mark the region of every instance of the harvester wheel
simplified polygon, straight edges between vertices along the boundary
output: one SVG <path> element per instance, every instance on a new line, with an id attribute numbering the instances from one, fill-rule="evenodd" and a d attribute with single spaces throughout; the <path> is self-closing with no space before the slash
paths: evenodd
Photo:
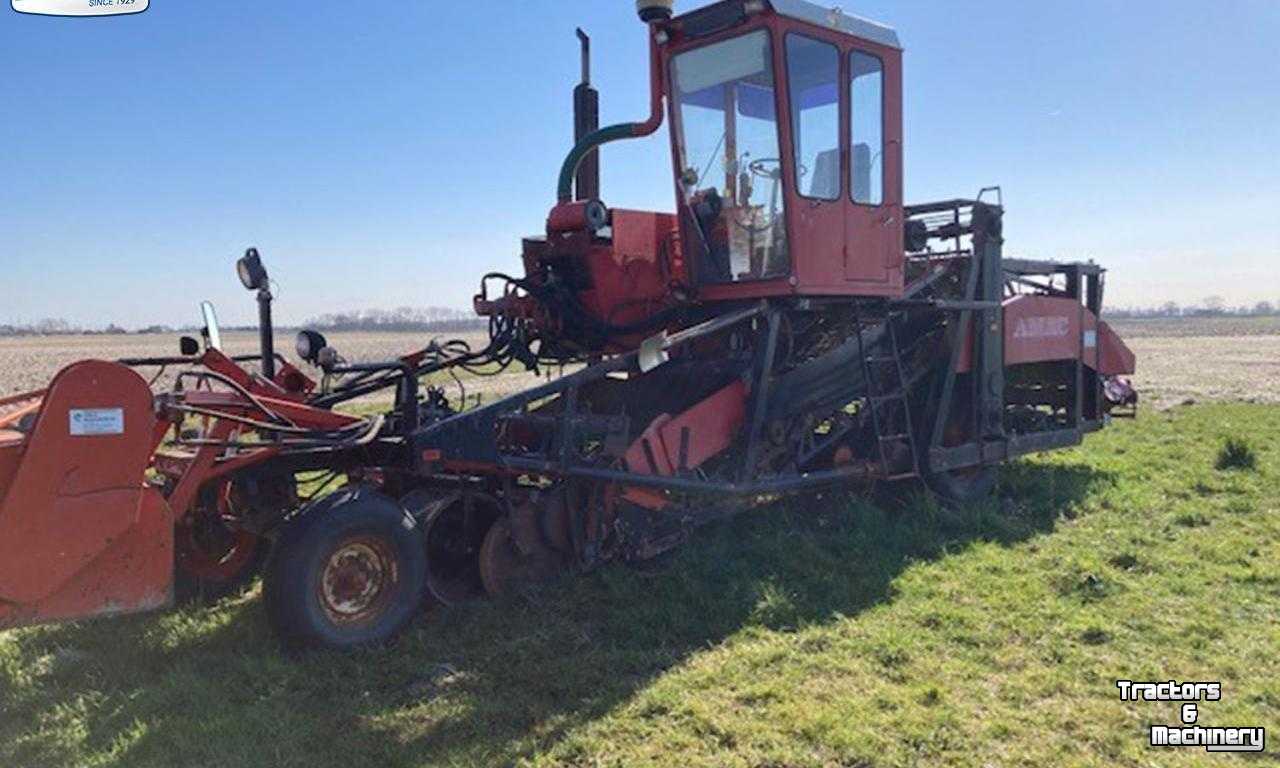
<path id="1" fill-rule="evenodd" d="M 926 486 L 945 506 L 959 506 L 983 500 L 991 495 L 997 482 L 998 468 L 993 465 L 981 465 L 937 472 L 928 471 L 928 451 L 924 450 L 920 460 L 923 479 Z M 951 418 L 944 431 L 943 446 L 955 446 L 971 440 L 963 396 L 956 393 L 951 409 Z M 969 381 L 967 376 L 957 377 L 957 393 L 969 391 Z M 933 424 L 939 407 L 935 402 L 928 410 L 929 416 L 923 423 Z M 922 446 L 927 438 L 922 436 Z"/>
<path id="2" fill-rule="evenodd" d="M 459 492 L 442 498 L 434 497 L 427 492 L 412 492 L 403 499 L 401 504 L 418 518 L 424 540 L 427 564 L 425 593 L 429 600 L 447 607 L 484 597 L 484 588 L 479 569 L 478 556 L 488 531 L 501 514 L 501 505 L 498 499 L 485 493 Z"/>
<path id="3" fill-rule="evenodd" d="M 495 597 L 518 592 L 526 587 L 552 579 L 562 571 L 562 558 L 549 548 L 539 543 L 523 551 L 516 539 L 509 521 L 503 517 L 488 530 L 479 554 L 479 571 L 486 593 Z"/>
<path id="4" fill-rule="evenodd" d="M 998 467 L 988 465 L 939 473 L 924 473 L 925 485 L 946 505 L 962 505 L 980 501 L 990 496 L 994 489 L 998 475 Z"/>
<path id="5" fill-rule="evenodd" d="M 201 504 L 175 526 L 175 600 L 179 603 L 202 602 L 211 603 L 242 591 L 260 573 L 269 548 L 266 540 L 247 531 L 231 527 L 225 522 L 231 511 L 227 485 L 220 485 L 205 491 Z"/>
<path id="6" fill-rule="evenodd" d="M 207 532 L 197 529 L 198 523 L 177 526 L 175 533 L 175 600 L 179 603 L 202 602 L 211 603 L 244 590 L 260 572 L 269 548 L 266 541 L 250 533 L 226 531 L 221 534 L 227 538 L 216 543 L 208 542 Z"/>
<path id="7" fill-rule="evenodd" d="M 421 603 L 425 587 L 426 557 L 422 536 L 413 518 L 396 502 L 368 488 L 360 488 L 334 493 L 303 511 L 282 529 L 264 575 L 264 599 L 272 627 L 289 645 L 343 649 L 378 644 L 389 640 L 413 618 Z"/>

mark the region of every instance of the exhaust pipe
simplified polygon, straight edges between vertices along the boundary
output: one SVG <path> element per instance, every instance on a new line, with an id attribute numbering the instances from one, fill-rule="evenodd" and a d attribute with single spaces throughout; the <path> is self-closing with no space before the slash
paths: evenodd
<path id="1" fill-rule="evenodd" d="M 578 143 L 599 129 L 599 92 L 591 85 L 590 37 L 579 27 L 576 32 L 581 45 L 581 65 L 582 69 L 581 82 L 573 90 L 574 112 L 574 142 Z M 583 159 L 576 178 L 575 201 L 586 201 L 598 199 L 600 195 L 600 171 L 599 152 L 597 148 L 588 153 Z"/>

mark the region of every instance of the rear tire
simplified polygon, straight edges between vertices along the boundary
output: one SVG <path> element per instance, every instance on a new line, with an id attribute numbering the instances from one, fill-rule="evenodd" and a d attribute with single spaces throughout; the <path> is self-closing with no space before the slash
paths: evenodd
<path id="1" fill-rule="evenodd" d="M 290 646 L 347 649 L 380 644 L 389 640 L 408 624 L 420 607 L 425 589 L 426 557 L 422 536 L 413 518 L 398 503 L 366 487 L 339 491 L 305 509 L 283 527 L 264 575 L 264 599 L 270 622 L 277 634 Z"/>

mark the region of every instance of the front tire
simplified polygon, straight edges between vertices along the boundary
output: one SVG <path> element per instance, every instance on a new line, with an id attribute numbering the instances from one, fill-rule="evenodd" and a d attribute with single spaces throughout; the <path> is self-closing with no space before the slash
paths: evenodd
<path id="1" fill-rule="evenodd" d="M 380 644 L 389 640 L 407 625 L 420 607 L 425 588 L 426 558 L 422 537 L 415 521 L 396 501 L 364 487 L 337 492 L 301 511 L 281 532 L 264 575 L 264 599 L 272 628 L 289 646 L 346 649 Z"/>

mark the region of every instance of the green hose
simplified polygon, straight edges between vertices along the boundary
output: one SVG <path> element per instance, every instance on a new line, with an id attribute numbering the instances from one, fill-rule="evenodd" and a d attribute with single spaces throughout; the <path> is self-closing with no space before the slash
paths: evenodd
<path id="1" fill-rule="evenodd" d="M 574 179 L 583 160 L 594 150 L 607 143 L 634 137 L 638 134 L 641 124 L 627 123 L 605 127 L 585 136 L 570 152 L 565 160 L 560 173 L 558 188 L 558 200 L 563 203 L 572 200 Z"/>

